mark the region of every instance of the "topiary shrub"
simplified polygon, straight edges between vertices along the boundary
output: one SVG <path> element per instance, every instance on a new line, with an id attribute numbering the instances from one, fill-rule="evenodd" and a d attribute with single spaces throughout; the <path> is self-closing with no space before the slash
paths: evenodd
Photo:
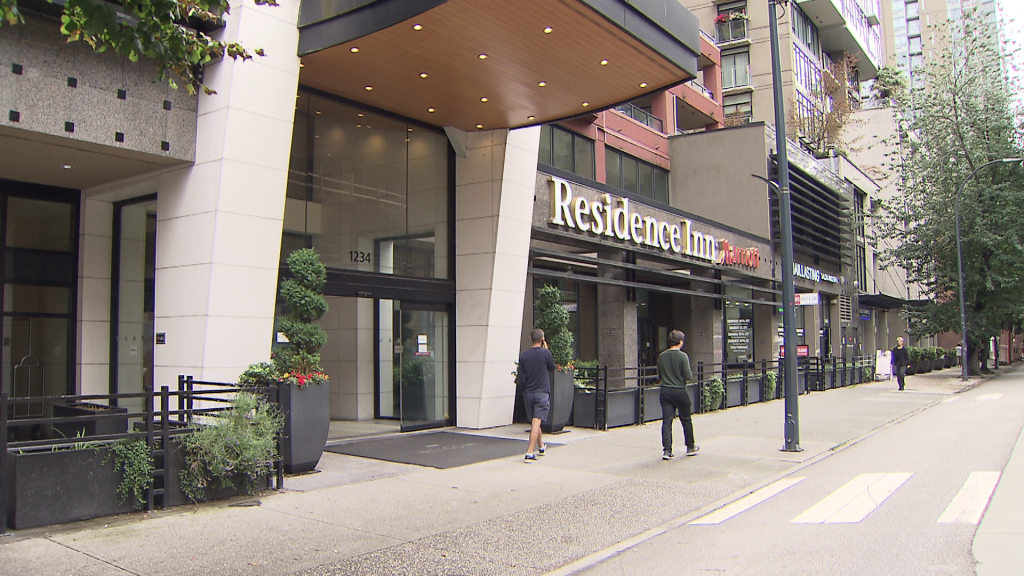
<path id="1" fill-rule="evenodd" d="M 777 385 L 778 373 L 776 372 L 767 372 L 764 376 L 764 387 L 765 399 L 768 400 L 774 399 Z"/>
<path id="2" fill-rule="evenodd" d="M 571 367 L 573 353 L 572 349 L 573 335 L 568 328 L 570 315 L 561 302 L 561 290 L 554 286 L 546 285 L 538 291 L 536 308 L 538 313 L 536 327 L 544 331 L 547 342 L 555 363 L 560 367 Z"/>
<path id="3" fill-rule="evenodd" d="M 326 269 L 314 249 L 298 249 L 289 256 L 287 263 L 292 277 L 281 282 L 280 295 L 287 307 L 287 313 L 277 317 L 277 330 L 286 336 L 288 343 L 276 347 L 273 359 L 274 365 L 282 381 L 303 385 L 310 383 L 322 383 L 327 379 L 320 366 L 321 357 L 318 351 L 327 341 L 327 332 L 316 323 L 328 311 L 328 303 L 321 293 L 326 279 Z"/>

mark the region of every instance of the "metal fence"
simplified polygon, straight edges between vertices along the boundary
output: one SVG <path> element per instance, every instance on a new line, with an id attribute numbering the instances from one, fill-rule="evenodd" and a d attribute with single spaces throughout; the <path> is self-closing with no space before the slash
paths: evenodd
<path id="1" fill-rule="evenodd" d="M 660 388 L 657 382 L 657 369 L 653 366 L 616 368 L 606 366 L 593 368 L 576 368 L 576 387 L 574 411 L 574 425 L 605 430 L 618 426 L 633 425 L 661 419 Z M 709 383 L 716 378 L 720 380 L 724 389 L 720 405 L 708 408 L 712 410 L 723 409 L 784 398 L 784 362 L 763 360 L 756 363 L 733 364 L 697 362 L 693 368 L 694 381 L 688 387 L 694 414 L 705 412 Z M 798 359 L 797 386 L 799 394 L 838 388 L 874 380 L 874 358 L 865 356 L 850 359 L 809 357 Z M 767 385 L 770 373 L 775 374 L 775 386 L 770 391 Z"/>
<path id="2" fill-rule="evenodd" d="M 240 389 L 237 385 L 196 380 L 189 376 L 179 376 L 176 391 L 164 385 L 158 392 L 150 389 L 137 393 L 75 395 L 23 398 L 9 398 L 6 393 L 0 393 L 0 534 L 6 531 L 7 523 L 10 453 L 67 450 L 82 446 L 102 447 L 121 439 L 143 439 L 150 450 L 154 461 L 153 484 L 146 492 L 144 509 L 148 511 L 165 507 L 169 457 L 173 438 L 193 432 L 197 427 L 210 422 L 213 415 L 226 409 Z M 279 404 L 279 385 L 246 390 L 263 396 L 270 403 Z M 273 487 L 282 489 L 284 475 L 282 463 L 279 459 L 273 462 L 274 475 L 270 480 Z M 11 419 L 11 414 L 30 413 L 38 416 Z M 130 410 L 118 404 L 140 406 Z"/>

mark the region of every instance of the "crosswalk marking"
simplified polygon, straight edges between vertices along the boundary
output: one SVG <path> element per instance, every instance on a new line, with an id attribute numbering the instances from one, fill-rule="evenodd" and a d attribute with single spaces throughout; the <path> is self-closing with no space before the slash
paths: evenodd
<path id="1" fill-rule="evenodd" d="M 959 400 L 961 398 L 958 396 L 953 396 L 942 401 L 942 403 L 949 403 L 954 402 Z"/>
<path id="2" fill-rule="evenodd" d="M 1001 472 L 988 472 L 974 471 L 970 475 L 961 489 L 937 521 L 939 523 L 955 523 L 978 524 L 985 509 L 1000 478 Z"/>
<path id="3" fill-rule="evenodd" d="M 976 399 L 980 401 L 983 400 L 996 400 L 1000 398 L 1005 394 L 1002 393 L 992 393 L 988 394 L 983 394 Z"/>
<path id="4" fill-rule="evenodd" d="M 689 522 L 690 525 L 708 525 L 719 524 L 761 503 L 804 480 L 807 477 L 796 477 L 792 478 L 783 478 L 717 510 Z"/>
<path id="5" fill-rule="evenodd" d="M 914 474 L 910 473 L 872 473 L 859 475 L 821 501 L 792 520 L 791 523 L 853 523 L 860 522 L 873 511 Z"/>

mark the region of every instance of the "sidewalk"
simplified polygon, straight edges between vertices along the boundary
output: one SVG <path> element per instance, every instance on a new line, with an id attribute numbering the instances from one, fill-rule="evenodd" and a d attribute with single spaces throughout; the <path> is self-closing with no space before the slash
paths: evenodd
<path id="1" fill-rule="evenodd" d="M 286 491 L 204 505 L 16 532 L 0 539 L 0 574 L 36 575 L 63 574 L 98 575 L 116 574 L 181 575 L 214 573 L 271 575 L 384 574 L 542 574 L 680 517 L 717 508 L 894 422 L 899 421 L 965 388 L 955 368 L 907 378 L 908 391 L 896 392 L 894 380 L 805 395 L 799 401 L 802 453 L 783 453 L 783 400 L 694 416 L 694 428 L 701 449 L 699 457 L 661 461 L 660 422 L 602 432 L 580 429 L 547 438 L 551 448 L 538 464 L 524 464 L 521 455 L 441 470 L 325 453 L 316 474 L 286 478 Z M 462 432 L 526 440 L 523 424 L 488 430 Z M 681 429 L 675 424 L 677 454 L 682 443 Z"/>

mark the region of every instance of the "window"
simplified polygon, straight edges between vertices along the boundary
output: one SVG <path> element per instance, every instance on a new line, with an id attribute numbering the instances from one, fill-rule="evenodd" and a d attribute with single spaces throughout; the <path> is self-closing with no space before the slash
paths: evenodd
<path id="1" fill-rule="evenodd" d="M 629 192 L 667 204 L 669 200 L 668 172 L 663 169 L 611 148 L 606 148 L 606 170 L 607 184 L 621 188 Z"/>
<path id="2" fill-rule="evenodd" d="M 746 86 L 749 86 L 749 53 L 746 49 L 741 51 L 723 54 L 721 58 L 722 65 L 723 85 L 723 89 L 727 89 Z"/>
<path id="3" fill-rule="evenodd" d="M 794 50 L 795 68 L 795 75 L 797 84 L 807 93 L 813 96 L 817 96 L 823 93 L 821 70 L 816 64 L 814 59 L 806 54 L 803 49 L 798 48 Z"/>
<path id="4" fill-rule="evenodd" d="M 921 21 L 918 19 L 907 21 L 907 32 L 909 36 L 921 35 Z"/>
<path id="5" fill-rule="evenodd" d="M 907 2 L 906 7 L 906 14 L 907 18 L 910 18 L 919 16 L 919 6 L 918 2 Z"/>
<path id="6" fill-rule="evenodd" d="M 815 56 L 820 52 L 818 29 L 811 21 L 796 5 L 791 3 L 790 8 L 792 11 L 792 27 L 794 34 Z"/>
<path id="7" fill-rule="evenodd" d="M 725 4 L 718 6 L 718 15 L 715 20 L 716 27 L 719 43 L 725 43 L 747 38 L 747 27 L 746 2 L 732 2 L 734 3 Z"/>
<path id="8" fill-rule="evenodd" d="M 542 129 L 538 162 L 593 180 L 595 176 L 594 145 L 592 140 L 575 133 L 553 125 L 544 125 Z"/>
<path id="9" fill-rule="evenodd" d="M 912 53 L 922 53 L 922 40 L 920 36 L 916 37 L 909 38 L 909 51 Z"/>
<path id="10" fill-rule="evenodd" d="M 752 93 L 746 91 L 745 93 L 723 97 L 723 112 L 726 118 L 748 118 L 752 117 Z"/>

